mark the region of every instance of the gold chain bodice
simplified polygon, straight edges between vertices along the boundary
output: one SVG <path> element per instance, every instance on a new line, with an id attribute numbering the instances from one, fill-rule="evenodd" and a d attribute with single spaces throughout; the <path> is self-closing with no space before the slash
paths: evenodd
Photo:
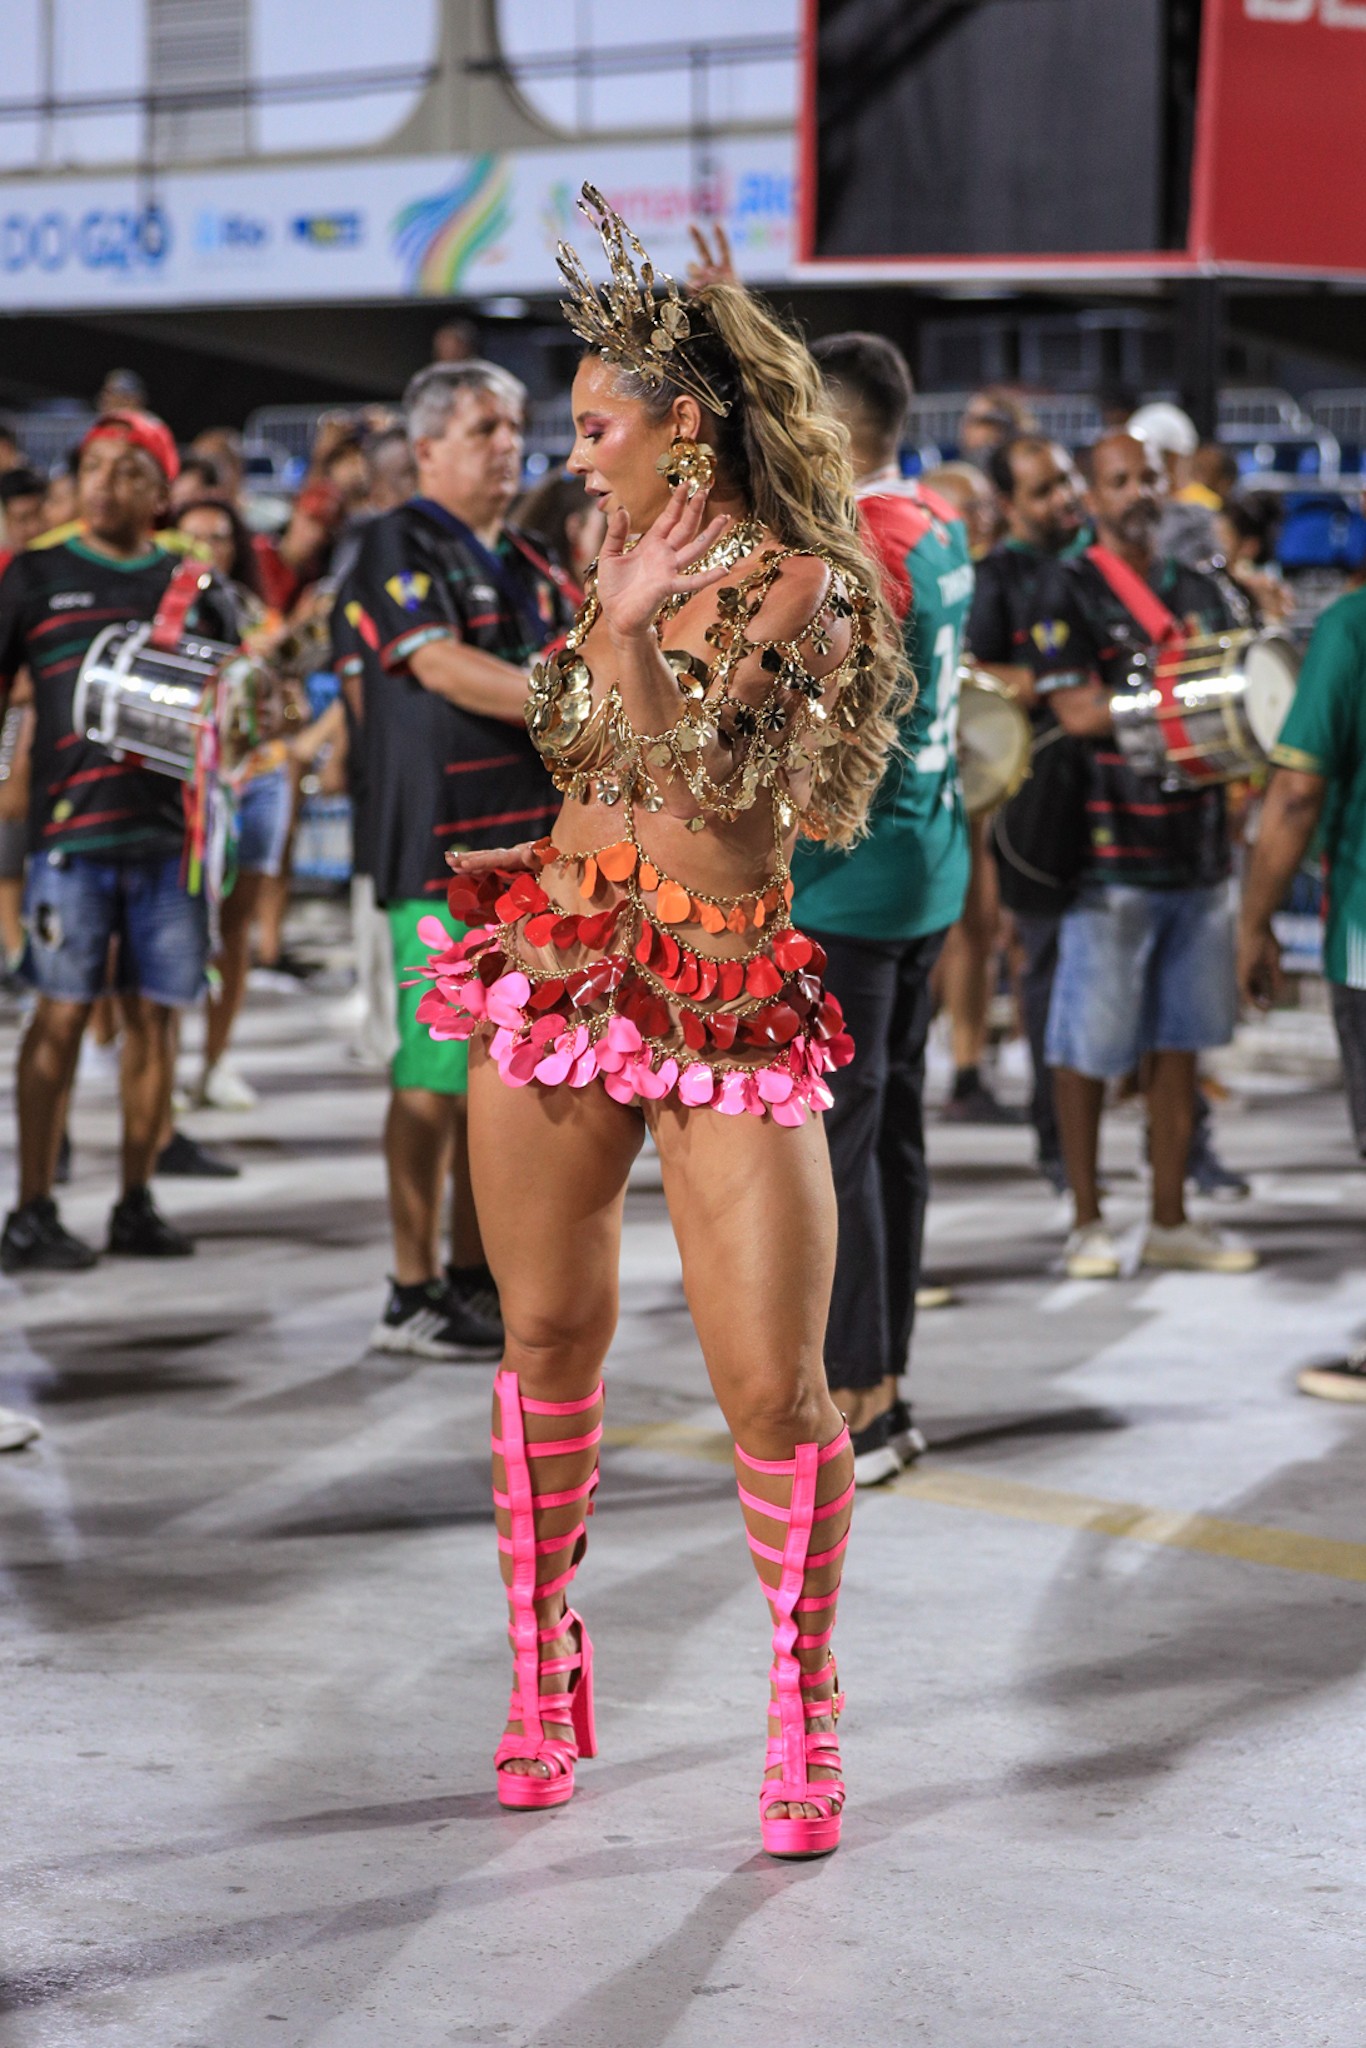
<path id="1" fill-rule="evenodd" d="M 718 618 L 704 636 L 714 652 L 710 662 L 664 644 L 665 628 L 688 599 L 668 599 L 655 620 L 655 632 L 680 688 L 680 716 L 666 731 L 654 735 L 635 732 L 615 685 L 594 706 L 591 674 L 580 650 L 599 613 L 594 577 L 563 649 L 533 671 L 528 726 L 557 787 L 572 799 L 658 812 L 665 802 L 658 781 L 673 773 L 685 784 L 698 808 L 688 826 L 702 832 L 710 820 L 733 821 L 766 794 L 772 797 L 779 844 L 799 815 L 808 836 L 823 837 L 822 787 L 831 750 L 858 727 L 857 682 L 874 663 L 872 613 L 867 593 L 821 551 L 768 547 L 746 573 L 717 591 Z M 748 631 L 788 559 L 814 553 L 829 571 L 825 593 L 807 625 L 792 640 L 753 639 Z M 695 568 L 738 565 L 752 556 L 762 529 L 746 520 L 731 529 Z M 758 705 L 736 695 L 731 687 L 744 660 L 757 653 L 769 684 Z M 837 621 L 854 620 L 849 649 L 839 664 L 820 677 L 812 673 L 807 657 L 828 654 Z M 810 770 L 809 795 L 800 809 L 792 793 L 791 778 Z M 706 766 L 706 752 L 719 744 L 730 764 L 718 777 Z"/>

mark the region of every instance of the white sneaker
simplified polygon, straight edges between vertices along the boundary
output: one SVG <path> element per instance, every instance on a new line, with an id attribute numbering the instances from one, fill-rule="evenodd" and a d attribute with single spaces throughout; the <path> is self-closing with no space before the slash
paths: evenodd
<path id="1" fill-rule="evenodd" d="M 926 1284 L 917 1288 L 915 1296 L 916 1311 L 925 1312 L 941 1310 L 955 1304 L 956 1296 L 950 1287 L 940 1284 Z"/>
<path id="2" fill-rule="evenodd" d="M 1075 1279 L 1105 1279 L 1118 1277 L 1121 1270 L 1119 1250 L 1112 1234 L 1103 1222 L 1098 1221 L 1072 1229 L 1064 1248 L 1064 1267 L 1068 1277 Z"/>
<path id="3" fill-rule="evenodd" d="M 22 1449 L 37 1439 L 42 1433 L 41 1426 L 36 1420 L 5 1408 L 0 1408 L 0 1452 Z"/>
<path id="4" fill-rule="evenodd" d="M 898 1477 L 902 1469 L 902 1460 L 889 1441 L 889 1415 L 884 1412 L 858 1432 L 851 1432 L 851 1446 L 854 1452 L 853 1467 L 854 1485 L 861 1488 L 875 1486 Z"/>
<path id="5" fill-rule="evenodd" d="M 1297 1376 L 1297 1386 L 1302 1393 L 1341 1402 L 1366 1403 L 1366 1347 L 1354 1352 L 1346 1359 L 1337 1363 L 1302 1369 Z"/>
<path id="6" fill-rule="evenodd" d="M 197 1102 L 202 1106 L 226 1110 L 248 1110 L 258 1105 L 259 1095 L 240 1073 L 221 1060 L 206 1072 L 197 1095 Z"/>
<path id="7" fill-rule="evenodd" d="M 1143 1248 L 1141 1263 L 1146 1267 L 1228 1273 L 1245 1273 L 1255 1269 L 1259 1262 L 1257 1254 L 1248 1246 L 1207 1224 L 1188 1221 L 1178 1226 L 1168 1227 L 1150 1225 Z"/>

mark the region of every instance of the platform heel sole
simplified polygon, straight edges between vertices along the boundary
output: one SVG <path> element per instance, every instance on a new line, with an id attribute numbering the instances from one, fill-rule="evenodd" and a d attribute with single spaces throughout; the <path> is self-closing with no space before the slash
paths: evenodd
<path id="1" fill-rule="evenodd" d="M 553 1808 L 566 1804 L 574 1794 L 575 1786 L 572 1774 L 564 1773 L 547 1779 L 532 1773 L 515 1773 L 499 1770 L 497 1794 L 499 1805 L 505 1809 L 522 1811 Z"/>
<path id="2" fill-rule="evenodd" d="M 811 1860 L 831 1855 L 840 1845 L 841 1815 L 825 1820 L 780 1818 L 761 1820 L 761 1839 L 763 1850 L 771 1856 L 785 1860 Z"/>

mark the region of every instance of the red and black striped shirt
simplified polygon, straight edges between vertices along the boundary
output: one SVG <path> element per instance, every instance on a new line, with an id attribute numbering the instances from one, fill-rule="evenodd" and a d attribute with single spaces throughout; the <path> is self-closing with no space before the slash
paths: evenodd
<path id="1" fill-rule="evenodd" d="M 35 713 L 29 829 L 31 850 L 99 853 L 105 857 L 152 857 L 180 852 L 185 828 L 181 783 L 122 761 L 72 728 L 73 695 L 82 661 L 94 639 L 110 625 L 152 619 L 179 559 L 155 544 L 138 557 L 116 560 L 74 538 L 62 544 L 17 553 L 0 576 L 0 684 L 7 693 L 18 671 L 27 665 L 32 677 Z"/>
<path id="2" fill-rule="evenodd" d="M 1209 886 L 1225 879 L 1231 867 L 1223 787 L 1168 791 L 1158 777 L 1141 774 L 1126 760 L 1113 739 L 1090 741 L 1088 881 L 1161 888 Z M 1112 691 L 1128 685 L 1137 652 L 1148 653 L 1150 640 L 1087 556 L 1046 564 L 1039 581 L 1029 651 L 1041 699 L 1056 689 L 1079 686 L 1094 676 Z M 1223 631 L 1232 623 L 1218 584 L 1210 577 L 1169 558 L 1156 566 L 1151 584 L 1165 606 L 1191 632 Z"/>
<path id="3" fill-rule="evenodd" d="M 572 623 L 573 606 L 564 583 L 513 530 L 505 528 L 493 551 L 482 550 L 442 508 L 418 498 L 372 521 L 365 529 L 357 562 L 341 587 L 334 612 L 334 662 L 359 652 L 363 676 L 362 772 L 365 846 L 381 903 L 442 896 L 450 876 L 443 857 L 450 848 L 506 845 L 545 835 L 559 812 L 559 798 L 524 728 L 464 710 L 421 686 L 408 667 L 413 652 L 437 639 L 455 639 L 522 667 Z"/>

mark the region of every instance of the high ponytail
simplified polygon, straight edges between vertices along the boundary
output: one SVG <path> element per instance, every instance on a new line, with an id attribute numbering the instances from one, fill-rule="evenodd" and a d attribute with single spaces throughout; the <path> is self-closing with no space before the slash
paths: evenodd
<path id="1" fill-rule="evenodd" d="M 880 571 L 861 540 L 847 432 L 830 408 L 819 371 L 805 346 L 747 291 L 734 284 L 711 284 L 692 295 L 688 304 L 705 318 L 696 322 L 687 352 L 730 408 L 725 416 L 706 415 L 720 466 L 748 500 L 754 515 L 788 547 L 824 553 L 868 594 L 875 659 L 847 685 L 843 700 L 855 714 L 854 727 L 837 748 L 826 749 L 811 822 L 821 837 L 838 846 L 848 846 L 866 834 L 869 806 L 898 740 L 897 718 L 913 703 L 914 685 L 900 629 L 884 597 Z M 632 373 L 622 373 L 621 387 L 640 399 L 652 417 L 663 418 L 680 391 L 673 385 L 652 386 Z"/>

